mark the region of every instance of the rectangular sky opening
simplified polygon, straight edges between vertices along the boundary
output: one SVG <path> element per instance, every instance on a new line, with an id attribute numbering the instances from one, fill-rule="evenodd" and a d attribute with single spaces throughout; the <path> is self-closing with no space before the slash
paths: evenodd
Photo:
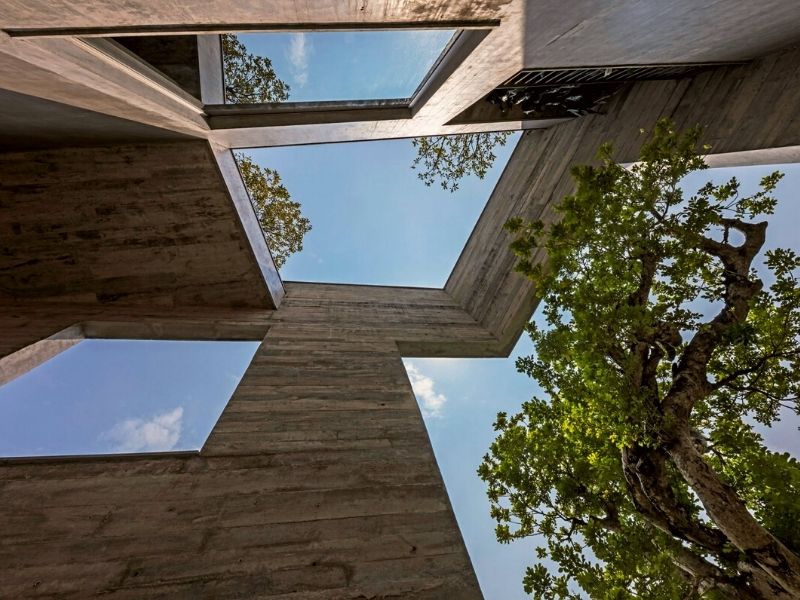
<path id="1" fill-rule="evenodd" d="M 447 47 L 455 30 L 401 30 L 339 31 L 233 34 L 222 36 L 226 77 L 226 103 L 343 101 L 356 100 L 410 99 Z M 248 55 L 268 60 L 267 73 L 271 68 L 275 77 L 268 86 L 272 91 L 268 100 L 239 93 L 245 79 L 252 76 L 254 60 L 239 60 Z M 260 60 L 260 66 L 267 66 L 266 62 Z"/>
<path id="2" fill-rule="evenodd" d="M 290 255 L 279 271 L 284 280 L 336 283 L 443 287 L 513 151 L 520 134 L 515 131 L 491 147 L 495 157 L 483 179 L 472 174 L 463 178 L 453 193 L 435 181 L 428 187 L 419 177 L 423 164 L 411 168 L 418 151 L 410 139 L 263 148 L 237 151 L 238 157 L 247 156 L 258 166 L 275 171 L 293 201 L 300 203 L 303 216 L 310 221 L 311 229 L 304 235 L 302 251 Z M 490 145 L 496 137 L 486 134 Z"/>
<path id="3" fill-rule="evenodd" d="M 87 455 L 198 450 L 203 446 L 255 353 L 259 342 L 172 341 L 85 339 L 24 374 L 0 386 L 0 457 Z"/>

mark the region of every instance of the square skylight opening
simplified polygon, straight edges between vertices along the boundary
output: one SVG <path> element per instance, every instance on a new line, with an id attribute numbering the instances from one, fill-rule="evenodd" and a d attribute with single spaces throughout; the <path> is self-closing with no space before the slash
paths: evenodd
<path id="1" fill-rule="evenodd" d="M 225 76 L 225 102 L 233 104 L 284 102 L 325 102 L 367 100 L 410 100 L 444 55 L 454 38 L 455 29 L 392 29 L 379 30 L 287 32 L 227 34 L 223 35 L 223 61 Z M 242 79 L 230 75 L 242 72 L 242 64 L 252 65 L 258 59 L 274 73 L 269 99 L 242 92 Z M 256 58 L 247 63 L 235 59 L 244 52 Z"/>
<path id="2" fill-rule="evenodd" d="M 199 450 L 206 441 L 258 348 L 259 342 L 85 339 L 76 343 L 18 377 L 4 377 L 6 383 L 0 387 L 0 457 L 98 455 Z"/>
<path id="3" fill-rule="evenodd" d="M 310 220 L 311 230 L 304 235 L 302 251 L 290 255 L 279 271 L 285 281 L 431 287 L 443 287 L 510 157 L 519 137 L 520 132 L 509 132 L 505 145 L 494 146 L 495 160 L 483 179 L 470 175 L 461 180 L 455 193 L 445 190 L 436 182 L 427 187 L 419 178 L 420 168 L 411 169 L 417 152 L 410 139 L 404 139 L 246 149 L 236 151 L 261 167 L 274 170 L 293 201 L 300 203 L 302 215 Z M 273 246 L 268 234 L 267 245 Z"/>

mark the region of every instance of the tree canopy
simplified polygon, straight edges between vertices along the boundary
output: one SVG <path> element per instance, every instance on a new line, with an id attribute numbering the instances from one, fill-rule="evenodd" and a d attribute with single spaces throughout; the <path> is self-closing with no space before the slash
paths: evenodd
<path id="1" fill-rule="evenodd" d="M 482 179 L 495 161 L 494 148 L 499 145 L 504 147 L 510 132 L 494 132 L 413 138 L 412 143 L 417 150 L 417 155 L 411 165 L 411 169 L 419 169 L 418 178 L 430 187 L 437 180 L 443 189 L 453 192 L 458 189 L 460 180 L 471 174 Z"/>
<path id="2" fill-rule="evenodd" d="M 303 237 L 311 228 L 310 221 L 302 216 L 300 203 L 292 200 L 277 171 L 259 166 L 248 156 L 242 153 L 234 153 L 240 173 L 253 205 L 257 218 L 266 237 L 276 267 L 281 269 L 289 255 L 302 250 Z M 249 52 L 236 35 L 222 34 L 222 43 L 226 103 L 276 102 L 288 100 L 290 87 L 277 77 L 268 58 L 257 56 Z"/>
<path id="3" fill-rule="evenodd" d="M 266 103 L 286 101 L 289 97 L 290 87 L 278 77 L 273 68 L 270 59 L 250 53 L 235 34 L 221 34 L 222 47 L 225 101 L 232 104 L 253 103 Z"/>
<path id="4" fill-rule="evenodd" d="M 538 559 L 557 564 L 557 573 L 541 562 L 528 568 L 523 584 L 527 592 L 540 599 L 631 598 L 784 599 L 800 597 L 800 465 L 793 457 L 769 451 L 754 424 L 773 424 L 782 409 L 798 412 L 800 337 L 800 258 L 789 248 L 765 252 L 765 264 L 774 282 L 767 288 L 753 267 L 764 243 L 779 172 L 764 178 L 756 194 L 743 195 L 735 178 L 721 185 L 707 184 L 689 198 L 678 185 L 686 174 L 706 167 L 698 148 L 701 133 L 697 128 L 679 135 L 668 121 L 659 122 L 641 150 L 640 161 L 628 169 L 614 162 L 610 144 L 599 149 L 599 165 L 575 167 L 576 192 L 561 201 L 558 222 L 509 221 L 519 271 L 534 281 L 543 299 L 544 326 L 528 325 L 536 355 L 518 359 L 517 369 L 535 379 L 544 393 L 524 404 L 518 415 L 499 414 L 495 426 L 498 436 L 478 471 L 486 482 L 500 542 L 539 535 Z M 549 257 L 546 266 L 534 259 L 543 248 Z"/>
<path id="5" fill-rule="evenodd" d="M 239 169 L 255 210 L 256 216 L 266 237 L 276 267 L 281 269 L 289 255 L 302 250 L 303 237 L 311 228 L 310 220 L 302 216 L 300 204 L 292 200 L 288 191 L 281 182 L 280 175 L 274 170 L 262 167 L 253 162 L 251 158 L 241 153 L 235 154 Z"/>

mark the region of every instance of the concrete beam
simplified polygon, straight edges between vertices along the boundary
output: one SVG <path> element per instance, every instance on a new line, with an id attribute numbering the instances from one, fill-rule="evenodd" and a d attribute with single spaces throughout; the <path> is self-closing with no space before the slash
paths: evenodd
<path id="1" fill-rule="evenodd" d="M 286 282 L 286 298 L 278 310 L 201 306 L 166 307 L 123 304 L 101 306 L 84 303 L 62 303 L 32 302 L 3 304 L 0 320 L 0 358 L 77 323 L 87 338 L 213 340 L 261 340 L 273 324 L 288 322 L 317 327 L 328 326 L 340 331 L 348 331 L 366 340 L 392 341 L 403 356 L 426 357 L 446 356 L 453 357 L 500 356 L 502 350 L 497 340 L 441 289 L 424 288 Z"/>
<path id="2" fill-rule="evenodd" d="M 412 112 L 408 102 L 401 100 L 377 100 L 373 101 L 291 102 L 268 104 L 236 105 L 207 105 L 204 110 L 208 117 L 208 124 L 212 130 L 227 130 L 228 138 L 233 138 L 232 130 L 249 129 L 252 136 L 253 130 L 300 125 L 311 125 L 337 123 L 363 123 L 395 120 L 411 119 Z M 221 136 L 215 135 L 216 140 Z"/>
<path id="3" fill-rule="evenodd" d="M 294 23 L 265 21 L 261 22 L 221 23 L 142 25 L 77 27 L 8 28 L 4 30 L 12 37 L 28 38 L 71 37 L 127 37 L 157 35 L 216 35 L 233 32 L 242 33 L 275 33 L 321 31 L 338 31 L 421 29 L 448 29 L 479 30 L 499 25 L 499 19 L 467 19 L 448 20 L 416 20 L 367 22 L 363 21 L 345 22 L 347 21 Z"/>
<path id="4" fill-rule="evenodd" d="M 208 130 L 201 104 L 127 50 L 109 40 L 82 41 L 78 38 L 36 39 L 13 39 L 0 32 L 0 88 L 165 129 L 196 137 L 205 136 Z"/>
<path id="5" fill-rule="evenodd" d="M 222 46 L 220 34 L 206 34 L 197 36 L 198 56 L 201 90 L 201 100 L 204 105 L 224 104 L 225 99 Z"/>
<path id="6" fill-rule="evenodd" d="M 708 165 L 713 168 L 720 167 L 731 167 L 755 165 L 774 165 L 800 162 L 800 146 L 785 146 L 783 147 L 770 148 L 713 154 L 706 156 L 705 160 Z"/>
<path id="7" fill-rule="evenodd" d="M 268 331 L 273 311 L 258 309 L 211 307 L 183 307 L 179 308 L 121 305 L 109 307 L 64 303 L 54 305 L 43 302 L 35 302 L 0 304 L 0 360 L 41 341 L 84 338 L 89 339 L 179 340 L 194 341 L 261 341 Z"/>
<path id="8" fill-rule="evenodd" d="M 394 119 L 351 122 L 278 125 L 263 127 L 245 127 L 233 129 L 214 129 L 207 136 L 216 145 L 234 148 L 249 148 L 328 143 L 409 138 L 413 137 L 497 131 L 511 131 L 533 128 L 544 128 L 554 124 L 549 121 L 521 121 L 444 126 L 435 122 L 404 118 L 400 120 Z"/>
<path id="9" fill-rule="evenodd" d="M 36 368 L 42 364 L 85 339 L 82 328 L 78 326 L 72 326 L 47 338 L 34 343 L 6 356 L 0 357 L 0 387 Z"/>

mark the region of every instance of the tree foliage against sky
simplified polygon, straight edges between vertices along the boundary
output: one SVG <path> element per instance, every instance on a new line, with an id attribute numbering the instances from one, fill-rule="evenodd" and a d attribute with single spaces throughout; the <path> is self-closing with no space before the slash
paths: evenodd
<path id="1" fill-rule="evenodd" d="M 800 352 L 800 259 L 791 249 L 767 251 L 764 260 L 774 282 L 767 288 L 752 266 L 764 243 L 779 172 L 762 179 L 760 192 L 742 196 L 735 178 L 722 185 L 707 184 L 691 197 L 685 197 L 678 184 L 685 175 L 706 166 L 698 151 L 699 129 L 678 135 L 668 121 L 660 121 L 641 151 L 640 162 L 628 170 L 614 162 L 609 144 L 599 150 L 599 165 L 574 168 L 577 191 L 562 201 L 558 223 L 509 221 L 521 272 L 533 280 L 543 297 L 546 327 L 528 326 L 537 354 L 518 360 L 517 368 L 535 379 L 545 394 L 524 404 L 518 415 L 499 414 L 495 425 L 498 436 L 478 471 L 487 484 L 500 542 L 538 535 L 543 542 L 537 556 L 559 565 L 556 573 L 540 563 L 528 568 L 524 588 L 540 599 L 627 598 L 800 599 L 800 465 L 794 458 L 768 450 L 753 425 L 775 422 L 781 409 L 798 412 Z M 546 269 L 535 259 L 544 249 L 550 258 Z"/>
<path id="2" fill-rule="evenodd" d="M 291 254 L 302 250 L 303 237 L 311 228 L 310 221 L 302 216 L 300 203 L 292 200 L 277 171 L 259 166 L 248 156 L 242 153 L 234 153 L 238 167 L 254 208 L 258 220 L 265 235 L 276 267 L 280 269 Z M 226 103 L 276 102 L 288 100 L 290 87 L 277 77 L 268 58 L 252 55 L 235 35 L 223 33 L 222 38 Z"/>
<path id="3" fill-rule="evenodd" d="M 412 169 L 419 169 L 418 178 L 430 187 L 437 180 L 443 189 L 453 192 L 459 187 L 459 183 L 465 176 L 474 175 L 482 179 L 495 161 L 494 148 L 499 145 L 504 147 L 510 132 L 493 132 L 444 136 L 422 137 L 413 139 L 412 144 L 417 150 L 417 155 L 412 164 Z"/>
<path id="4" fill-rule="evenodd" d="M 265 103 L 288 101 L 290 89 L 288 85 L 278 77 L 273 68 L 270 59 L 266 57 L 261 57 L 248 52 L 244 44 L 233 34 L 221 34 L 222 47 L 225 101 L 232 104 Z"/>
<path id="5" fill-rule="evenodd" d="M 276 267 L 281 269 L 289 255 L 302 250 L 303 237 L 311 228 L 310 220 L 302 216 L 300 204 L 292 200 L 288 191 L 281 182 L 280 175 L 274 170 L 262 167 L 253 162 L 251 158 L 241 153 L 235 154 L 239 169 L 255 210 L 257 218 L 266 237 Z"/>

